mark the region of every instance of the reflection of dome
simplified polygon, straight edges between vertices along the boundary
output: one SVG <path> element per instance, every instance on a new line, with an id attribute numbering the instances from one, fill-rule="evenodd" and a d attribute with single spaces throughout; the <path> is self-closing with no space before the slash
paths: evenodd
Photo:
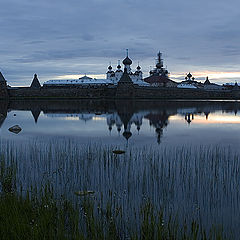
<path id="1" fill-rule="evenodd" d="M 132 64 L 132 60 L 127 56 L 123 61 L 123 64 L 126 65 L 131 65 Z"/>
<path id="2" fill-rule="evenodd" d="M 123 135 L 127 141 L 132 135 L 132 133 L 130 132 L 124 131 Z"/>

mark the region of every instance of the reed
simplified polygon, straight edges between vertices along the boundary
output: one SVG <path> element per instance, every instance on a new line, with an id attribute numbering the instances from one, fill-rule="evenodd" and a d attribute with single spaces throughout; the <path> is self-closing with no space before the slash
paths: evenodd
<path id="1" fill-rule="evenodd" d="M 202 147 L 190 147 L 150 149 L 146 147 L 141 149 L 131 148 L 121 148 L 121 146 L 108 146 L 101 144 L 80 145 L 74 141 L 64 139 L 45 142 L 40 140 L 34 142 L 16 144 L 12 142 L 1 142 L 0 147 L 1 166 L 0 171 L 1 190 L 0 217 L 8 226 L 4 228 L 5 224 L 0 227 L 2 234 L 7 237 L 7 232 L 13 232 L 10 239 L 20 239 L 15 236 L 24 236 L 28 239 L 38 239 L 42 236 L 50 237 L 56 236 L 60 239 L 213 239 L 236 238 L 239 233 L 238 227 L 239 207 L 239 177 L 240 163 L 239 156 L 227 148 L 222 149 L 216 146 Z M 113 154 L 115 149 L 122 149 L 126 152 L 122 154 Z M 76 194 L 92 192 L 91 194 Z M 33 218 L 35 224 L 30 224 Z"/>

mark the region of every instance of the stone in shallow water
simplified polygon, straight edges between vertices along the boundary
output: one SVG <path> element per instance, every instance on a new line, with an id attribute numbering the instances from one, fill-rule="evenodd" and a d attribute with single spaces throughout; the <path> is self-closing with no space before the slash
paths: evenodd
<path id="1" fill-rule="evenodd" d="M 8 129 L 9 131 L 14 133 L 17 134 L 22 130 L 20 126 L 19 125 L 15 125 L 13 126 Z"/>
<path id="2" fill-rule="evenodd" d="M 124 154 L 126 152 L 122 150 L 113 150 L 113 153 L 116 154 Z"/>
<path id="3" fill-rule="evenodd" d="M 84 196 L 96 193 L 93 191 L 87 190 L 89 191 L 79 191 L 75 192 L 75 195 L 80 196 Z"/>

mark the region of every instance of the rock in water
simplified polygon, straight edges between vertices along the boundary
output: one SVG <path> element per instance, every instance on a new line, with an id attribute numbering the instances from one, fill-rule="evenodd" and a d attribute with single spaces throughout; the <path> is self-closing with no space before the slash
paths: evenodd
<path id="1" fill-rule="evenodd" d="M 112 152 L 115 154 L 124 154 L 126 152 L 122 150 L 113 150 Z"/>
<path id="2" fill-rule="evenodd" d="M 8 129 L 9 131 L 14 133 L 17 134 L 22 130 L 20 126 L 19 125 L 15 125 L 13 126 Z"/>

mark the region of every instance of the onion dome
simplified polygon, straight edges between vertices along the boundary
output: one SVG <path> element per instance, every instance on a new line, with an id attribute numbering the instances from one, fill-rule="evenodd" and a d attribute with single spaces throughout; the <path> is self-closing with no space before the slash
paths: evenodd
<path id="1" fill-rule="evenodd" d="M 111 71 L 112 70 L 112 66 L 111 65 L 107 68 Z"/>
<path id="2" fill-rule="evenodd" d="M 121 65 L 119 63 L 117 67 L 119 69 L 121 69 Z"/>
<path id="3" fill-rule="evenodd" d="M 141 68 L 138 64 L 137 69 L 139 72 Z"/>
<path id="4" fill-rule="evenodd" d="M 156 65 L 156 66 L 158 69 L 163 67 L 163 66 L 161 62 L 158 62 Z"/>
<path id="5" fill-rule="evenodd" d="M 189 72 L 187 76 L 189 79 L 192 77 L 192 74 Z"/>
<path id="6" fill-rule="evenodd" d="M 207 76 L 206 79 L 204 83 L 204 85 L 210 85 L 211 84 Z"/>
<path id="7" fill-rule="evenodd" d="M 132 60 L 127 56 L 123 61 L 123 64 L 126 65 L 131 65 L 132 64 Z"/>

